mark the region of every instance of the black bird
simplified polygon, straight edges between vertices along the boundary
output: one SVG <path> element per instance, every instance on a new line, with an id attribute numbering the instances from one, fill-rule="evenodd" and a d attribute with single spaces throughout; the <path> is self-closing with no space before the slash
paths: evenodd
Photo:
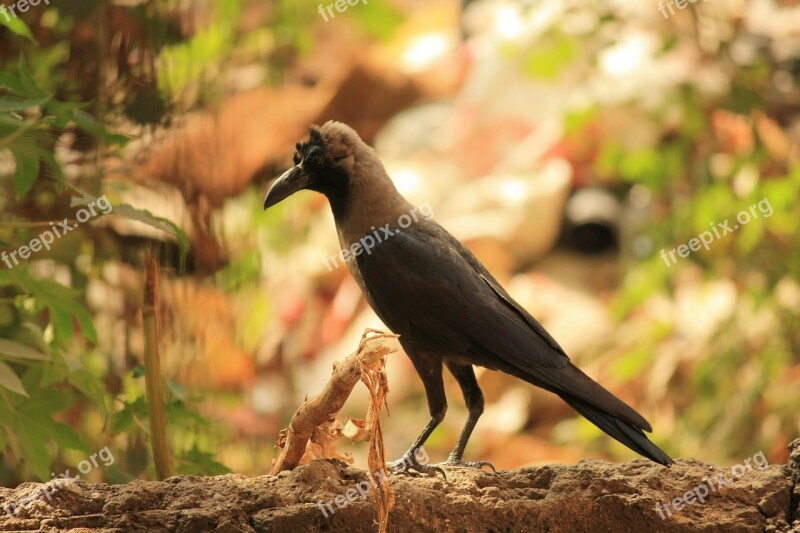
<path id="1" fill-rule="evenodd" d="M 305 188 L 325 194 L 330 203 L 342 248 L 351 252 L 347 265 L 373 310 L 398 338 L 424 384 L 431 419 L 404 457 L 391 465 L 395 469 L 405 470 L 404 464 L 420 472 L 442 471 L 440 467 L 419 465 L 413 456 L 445 416 L 447 405 L 442 378 L 443 366 L 447 367 L 461 387 L 469 415 L 458 442 L 445 464 L 484 467 L 488 462 L 462 462 L 465 446 L 484 408 L 484 399 L 475 377 L 473 365 L 499 370 L 556 394 L 587 419 L 632 450 L 667 467 L 674 461 L 643 434 L 653 428 L 644 418 L 573 365 L 563 349 L 539 323 L 515 301 L 467 248 L 437 223 L 425 217 L 398 192 L 373 149 L 363 142 L 355 131 L 344 123 L 331 121 L 320 127 L 311 127 L 308 140 L 296 146 L 294 165 L 276 180 L 263 200 L 266 209 Z"/>

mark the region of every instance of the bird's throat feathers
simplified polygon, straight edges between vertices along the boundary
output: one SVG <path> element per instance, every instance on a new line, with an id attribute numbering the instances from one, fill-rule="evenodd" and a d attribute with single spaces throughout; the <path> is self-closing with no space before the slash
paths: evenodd
<path id="1" fill-rule="evenodd" d="M 329 197 L 334 217 L 342 246 L 349 246 L 374 230 L 387 224 L 394 228 L 399 218 L 414 208 L 397 190 L 378 160 L 374 158 L 375 165 L 367 169 L 372 174 L 370 179 L 351 182 L 346 195 L 337 198 Z"/>
<path id="2" fill-rule="evenodd" d="M 342 123 L 330 121 L 317 130 L 312 128 L 308 142 L 322 145 L 332 160 L 340 161 L 339 166 L 345 173 L 346 185 L 329 191 L 323 191 L 329 199 L 342 244 L 351 244 L 370 232 L 372 227 L 380 227 L 388 223 L 394 225 L 399 217 L 411 209 L 411 205 L 397 190 L 374 150 L 364 142 L 353 129 Z"/>

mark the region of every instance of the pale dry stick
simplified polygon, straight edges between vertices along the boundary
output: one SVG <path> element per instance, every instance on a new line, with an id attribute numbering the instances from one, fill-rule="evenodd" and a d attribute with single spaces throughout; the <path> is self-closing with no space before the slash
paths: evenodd
<path id="1" fill-rule="evenodd" d="M 305 401 L 294 414 L 285 432 L 284 446 L 271 471 L 271 476 L 285 470 L 290 470 L 296 467 L 305 453 L 307 445 L 315 430 L 322 425 L 333 421 L 349 396 L 356 383 L 361 380 L 363 367 L 370 368 L 386 356 L 397 351 L 396 347 L 389 346 L 384 342 L 388 339 L 397 339 L 397 335 L 381 332 L 377 330 L 367 329 L 361 339 L 358 349 L 339 364 L 334 364 L 333 373 L 322 392 L 318 395 Z"/>
<path id="2" fill-rule="evenodd" d="M 171 456 L 166 431 L 166 417 L 164 409 L 164 400 L 163 383 L 161 373 L 159 347 L 158 316 L 159 262 L 149 254 L 145 262 L 146 277 L 144 303 L 142 310 L 145 347 L 144 353 L 145 378 L 151 435 L 151 442 L 157 479 L 164 479 L 172 475 Z"/>
<path id="3" fill-rule="evenodd" d="M 388 380 L 385 370 L 385 357 L 372 366 L 363 366 L 361 379 L 368 388 L 370 395 L 370 402 L 365 425 L 370 435 L 370 442 L 368 458 L 368 464 L 372 480 L 377 475 L 381 481 L 378 485 L 373 484 L 371 489 L 375 496 L 375 501 L 378 514 L 379 533 L 386 533 L 388 528 L 389 513 L 394 505 L 394 496 L 391 490 L 388 479 L 385 475 L 378 475 L 386 470 L 384 443 L 380 417 L 382 407 L 386 406 L 388 412 L 386 397 L 388 393 Z"/>

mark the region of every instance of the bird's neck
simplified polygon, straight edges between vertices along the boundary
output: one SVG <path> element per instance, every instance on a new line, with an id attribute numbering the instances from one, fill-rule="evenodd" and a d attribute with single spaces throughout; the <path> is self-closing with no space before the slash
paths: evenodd
<path id="1" fill-rule="evenodd" d="M 372 179 L 365 183 L 352 182 L 345 194 L 329 197 L 341 245 L 348 246 L 387 224 L 392 228 L 396 227 L 399 217 L 410 212 L 413 207 L 397 190 L 391 180 L 385 174 L 378 179 Z"/>

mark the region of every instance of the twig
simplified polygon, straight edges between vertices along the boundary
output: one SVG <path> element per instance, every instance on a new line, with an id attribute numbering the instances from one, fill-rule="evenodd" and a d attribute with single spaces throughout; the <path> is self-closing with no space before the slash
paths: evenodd
<path id="1" fill-rule="evenodd" d="M 297 409 L 285 431 L 285 438 L 283 450 L 273 466 L 270 474 L 275 475 L 284 470 L 290 470 L 297 466 L 305 453 L 307 444 L 318 427 L 324 424 L 333 422 L 356 384 L 362 377 L 363 368 L 373 368 L 386 356 L 396 351 L 396 348 L 385 344 L 386 339 L 394 339 L 398 336 L 370 329 L 366 330 L 356 351 L 350 355 L 340 364 L 334 364 L 333 374 L 323 390 L 318 396 L 308 399 Z"/>
<path id="2" fill-rule="evenodd" d="M 377 478 L 381 481 L 377 484 L 372 484 L 371 489 L 375 496 L 375 500 L 379 521 L 379 533 L 386 533 L 388 526 L 389 514 L 394 504 L 394 496 L 389 485 L 388 476 L 379 474 L 386 472 L 385 450 L 380 416 L 382 408 L 386 404 L 386 397 L 388 393 L 388 380 L 385 370 L 385 357 L 372 367 L 363 367 L 361 379 L 368 389 L 370 394 L 370 402 L 365 426 L 370 432 L 370 442 L 368 458 L 368 464 L 372 479 Z"/>
<path id="3" fill-rule="evenodd" d="M 158 318 L 157 314 L 159 279 L 159 265 L 157 260 L 148 254 L 145 267 L 146 275 L 144 302 L 142 311 L 145 342 L 144 356 L 145 378 L 147 393 L 151 443 L 153 453 L 155 469 L 158 479 L 163 479 L 172 475 L 171 457 L 166 432 L 166 418 L 164 408 L 164 397 L 160 363 L 158 339 Z"/>

